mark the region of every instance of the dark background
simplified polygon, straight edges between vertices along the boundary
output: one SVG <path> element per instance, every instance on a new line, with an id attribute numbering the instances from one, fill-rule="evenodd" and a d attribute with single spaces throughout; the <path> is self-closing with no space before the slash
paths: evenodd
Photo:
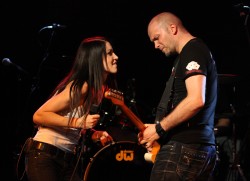
<path id="1" fill-rule="evenodd" d="M 216 61 L 219 74 L 231 74 L 237 76 L 221 76 L 220 84 L 230 84 L 229 89 L 235 91 L 230 100 L 236 109 L 237 124 L 240 126 L 239 131 L 245 138 L 248 133 L 250 95 L 249 90 L 249 66 L 250 55 L 249 24 L 245 15 L 240 14 L 240 9 L 234 6 L 242 3 L 249 6 L 249 1 L 234 0 L 230 1 L 207 0 L 203 1 L 189 0 L 191 1 L 177 0 L 166 1 L 154 0 L 137 1 L 113 0 L 100 1 L 60 0 L 41 0 L 31 2 L 10 0 L 2 2 L 0 9 L 1 30 L 0 37 L 0 59 L 8 58 L 18 66 L 0 64 L 1 78 L 1 101 L 2 141 L 6 155 L 4 158 L 7 164 L 2 166 L 11 170 L 22 145 L 25 139 L 33 133 L 32 114 L 44 101 L 54 87 L 70 68 L 76 49 L 83 38 L 94 35 L 105 35 L 112 39 L 112 44 L 115 52 L 119 57 L 119 71 L 117 75 L 120 90 L 126 93 L 132 82 L 136 103 L 145 118 L 152 115 L 152 111 L 157 105 L 172 67 L 172 60 L 168 59 L 159 51 L 155 50 L 147 35 L 147 24 L 152 17 L 161 11 L 171 11 L 177 14 L 192 34 L 203 39 L 210 48 Z M 49 29 L 45 27 L 53 24 L 58 23 L 66 28 Z M 10 174 L 15 178 L 14 172 Z"/>

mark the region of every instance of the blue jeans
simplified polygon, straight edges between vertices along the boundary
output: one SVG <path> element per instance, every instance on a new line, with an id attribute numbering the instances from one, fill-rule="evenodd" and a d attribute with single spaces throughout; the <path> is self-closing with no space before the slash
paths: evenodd
<path id="1" fill-rule="evenodd" d="M 58 157 L 42 151 L 33 149 L 35 150 L 29 150 L 27 154 L 26 152 L 25 162 L 25 166 L 27 178 L 30 181 L 79 181 L 81 180 L 77 172 L 74 175 L 73 179 L 71 179 L 72 173 L 74 172 L 76 161 L 75 159 L 70 160 L 66 160 L 62 157 Z"/>
<path id="2" fill-rule="evenodd" d="M 213 172 L 216 164 L 216 150 L 215 146 L 211 146 L 198 144 L 183 144 L 175 141 L 171 141 L 164 145 L 163 145 L 158 153 L 154 164 L 151 172 L 150 181 L 203 181 L 212 180 L 213 176 Z"/>

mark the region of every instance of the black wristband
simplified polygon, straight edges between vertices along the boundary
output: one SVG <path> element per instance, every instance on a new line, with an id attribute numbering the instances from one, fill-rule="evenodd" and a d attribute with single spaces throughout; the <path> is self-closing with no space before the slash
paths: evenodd
<path id="1" fill-rule="evenodd" d="M 163 129 L 160 123 L 158 122 L 155 127 L 156 129 L 156 131 L 159 136 L 159 137 L 163 137 L 167 132 Z"/>

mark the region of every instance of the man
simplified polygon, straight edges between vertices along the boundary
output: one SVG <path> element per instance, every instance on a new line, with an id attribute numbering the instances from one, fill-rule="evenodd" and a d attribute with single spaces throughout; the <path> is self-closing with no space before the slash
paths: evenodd
<path id="1" fill-rule="evenodd" d="M 151 174 L 150 181 L 205 180 L 211 179 L 216 162 L 216 152 L 214 130 L 214 117 L 217 98 L 217 73 L 216 66 L 210 51 L 202 40 L 190 34 L 177 16 L 169 12 L 164 12 L 155 16 L 150 22 L 148 26 L 148 35 L 150 39 L 154 44 L 155 48 L 160 50 L 168 57 L 172 55 L 176 55 L 175 65 L 178 61 L 178 66 L 172 69 L 172 77 L 175 73 L 170 99 L 165 101 L 170 102 L 170 110 L 166 110 L 166 114 L 154 124 L 146 124 L 144 131 L 138 134 L 138 139 L 140 143 L 145 145 L 149 152 L 153 152 L 155 143 L 158 142 L 161 146 L 156 156 Z"/>

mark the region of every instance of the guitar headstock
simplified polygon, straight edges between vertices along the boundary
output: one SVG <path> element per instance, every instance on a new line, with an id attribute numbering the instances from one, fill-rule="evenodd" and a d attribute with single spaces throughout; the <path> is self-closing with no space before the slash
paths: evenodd
<path id="1" fill-rule="evenodd" d="M 124 105 L 124 101 L 123 92 L 113 89 L 108 89 L 107 92 L 106 90 L 104 94 L 105 98 L 106 98 L 111 100 L 113 104 L 121 106 Z"/>

